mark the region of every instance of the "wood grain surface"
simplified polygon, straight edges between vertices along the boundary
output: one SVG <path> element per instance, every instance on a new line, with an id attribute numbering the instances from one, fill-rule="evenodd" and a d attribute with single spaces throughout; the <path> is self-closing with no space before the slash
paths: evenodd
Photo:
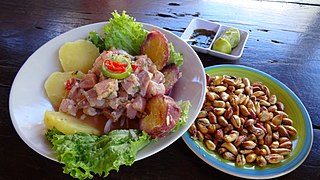
<path id="1" fill-rule="evenodd" d="M 320 2 L 316 0 L 290 0 L 286 2 L 281 0 L 264 0 L 260 1 L 246 0 L 241 1 L 235 0 L 226 1 L 222 0 L 174 0 L 149 1 L 137 0 L 81 1 L 77 0 L 53 1 L 32 0 L 28 1 L 11 0 L 9 1 L 0 1 L 0 104 L 0 179 L 71 179 L 68 175 L 62 174 L 62 165 L 43 157 L 28 147 L 17 134 L 12 124 L 9 112 L 9 95 L 12 83 L 18 71 L 31 54 L 44 44 L 57 36 L 74 28 L 97 22 L 105 21 L 111 17 L 111 12 L 124 10 L 139 21 L 155 25 L 168 30 L 180 36 L 188 25 L 192 18 L 197 17 L 249 31 L 250 35 L 244 50 L 243 56 L 238 61 L 228 61 L 205 54 L 197 53 L 205 67 L 218 64 L 238 64 L 252 67 L 265 72 L 278 79 L 290 88 L 301 100 L 309 112 L 312 122 L 314 131 L 314 140 L 311 152 L 302 165 L 292 172 L 278 179 L 320 179 L 320 97 L 319 93 L 320 67 Z M 218 179 L 226 178 L 233 179 L 237 178 L 213 168 L 197 157 L 185 144 L 181 138 L 164 150 L 146 159 L 136 162 L 130 167 L 121 167 L 119 172 L 112 172 L 108 178 L 113 179 Z"/>

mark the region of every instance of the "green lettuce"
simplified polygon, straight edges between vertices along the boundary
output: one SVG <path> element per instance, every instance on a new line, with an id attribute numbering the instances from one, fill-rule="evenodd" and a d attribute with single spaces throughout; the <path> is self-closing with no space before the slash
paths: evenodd
<path id="1" fill-rule="evenodd" d="M 94 31 L 90 31 L 92 32 L 89 32 L 89 36 L 86 38 L 84 39 L 91 41 L 95 46 L 99 48 L 100 53 L 102 53 L 105 49 L 105 47 L 104 38 L 100 37 L 98 33 Z"/>
<path id="2" fill-rule="evenodd" d="M 147 133 L 134 130 L 115 130 L 106 135 L 100 136 L 91 135 L 83 133 L 79 133 L 71 135 L 65 135 L 56 129 L 55 128 L 46 132 L 46 137 L 53 145 L 53 149 L 57 154 L 59 161 L 65 164 L 63 172 L 72 176 L 72 177 L 80 179 L 93 178 L 93 174 L 96 174 L 107 176 L 111 170 L 119 170 L 120 165 L 124 165 L 131 166 L 135 160 L 137 152 L 151 142 L 150 137 Z"/>
<path id="3" fill-rule="evenodd" d="M 105 48 L 108 49 L 112 47 L 114 47 L 118 49 L 122 49 L 126 51 L 131 55 L 135 55 L 139 54 L 140 50 L 140 47 L 146 37 L 148 33 L 147 31 L 143 29 L 143 25 L 137 22 L 135 22 L 135 18 L 131 17 L 132 16 L 127 15 L 125 11 L 123 11 L 121 15 L 116 11 L 112 12 L 113 18 L 110 18 L 109 23 L 103 27 L 103 29 L 105 37 Z"/>
<path id="4" fill-rule="evenodd" d="M 173 44 L 171 42 L 169 43 L 170 57 L 168 63 L 169 64 L 176 64 L 177 67 L 179 67 L 183 65 L 183 55 L 180 53 L 175 51 Z"/>
<path id="5" fill-rule="evenodd" d="M 177 104 L 181 109 L 182 111 L 181 116 L 176 126 L 172 131 L 172 132 L 176 132 L 180 127 L 181 126 L 185 124 L 188 116 L 189 109 L 191 105 L 190 101 L 178 101 Z"/>

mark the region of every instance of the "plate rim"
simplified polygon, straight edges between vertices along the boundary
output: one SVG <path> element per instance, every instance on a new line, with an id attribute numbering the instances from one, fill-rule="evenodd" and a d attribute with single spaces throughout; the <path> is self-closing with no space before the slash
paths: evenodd
<path id="1" fill-rule="evenodd" d="M 198 157 L 209 165 L 225 173 L 238 177 L 250 179 L 269 179 L 278 177 L 282 176 L 291 172 L 297 168 L 305 161 L 309 154 L 311 150 L 314 138 L 312 126 L 312 122 L 309 114 L 306 108 L 302 102 L 294 92 L 283 83 L 269 74 L 254 68 L 242 65 L 226 64 L 219 64 L 221 65 L 216 65 L 205 67 L 206 74 L 208 70 L 219 68 L 239 68 L 251 71 L 257 73 L 266 77 L 275 82 L 285 90 L 293 98 L 295 103 L 300 107 L 304 118 L 304 122 L 309 130 L 305 132 L 310 134 L 309 146 L 304 146 L 301 148 L 305 150 L 302 158 L 300 158 L 298 162 L 293 165 L 285 171 L 277 174 L 267 175 L 265 174 L 259 175 L 259 173 L 252 175 L 240 174 L 237 172 L 232 171 L 232 169 L 237 167 L 230 165 L 228 165 L 222 162 L 221 164 L 231 168 L 231 171 L 219 166 L 215 163 L 219 163 L 217 159 L 209 154 L 204 150 L 199 147 L 195 141 L 191 139 L 189 134 L 187 131 L 182 137 L 183 140 L 187 145 Z M 255 172 L 251 169 L 242 169 L 246 171 L 250 171 Z M 262 169 L 257 171 L 259 172 L 266 171 Z M 207 155 L 211 159 L 206 158 Z M 300 154 L 302 153 L 298 153 L 298 155 Z M 307 134 L 306 137 L 307 140 Z M 202 156 L 201 154 L 202 151 Z"/>

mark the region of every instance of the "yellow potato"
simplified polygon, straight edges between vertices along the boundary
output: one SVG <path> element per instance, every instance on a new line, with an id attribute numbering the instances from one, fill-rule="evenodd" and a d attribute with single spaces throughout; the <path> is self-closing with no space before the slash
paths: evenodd
<path id="1" fill-rule="evenodd" d="M 75 74 L 77 75 L 72 75 L 73 72 L 56 72 L 52 73 L 46 81 L 44 85 L 47 95 L 54 108 L 58 108 L 63 98 L 65 98 L 66 95 L 65 84 L 67 80 L 72 78 L 73 77 L 80 79 L 85 75 L 81 72 L 79 71 Z"/>
<path id="2" fill-rule="evenodd" d="M 87 133 L 85 134 L 90 134 L 101 135 L 101 132 L 96 128 L 80 120 L 75 117 L 68 115 L 62 112 L 46 111 L 44 117 L 44 122 L 48 130 L 49 129 L 56 128 L 60 131 L 65 134 L 74 134 L 80 132 Z"/>
<path id="3" fill-rule="evenodd" d="M 99 49 L 93 44 L 89 41 L 85 40 L 78 40 L 74 42 L 68 42 L 63 45 L 59 50 L 59 56 L 60 62 L 62 67 L 65 72 L 79 70 L 84 73 L 87 73 L 89 69 L 91 69 L 94 62 L 99 55 Z"/>

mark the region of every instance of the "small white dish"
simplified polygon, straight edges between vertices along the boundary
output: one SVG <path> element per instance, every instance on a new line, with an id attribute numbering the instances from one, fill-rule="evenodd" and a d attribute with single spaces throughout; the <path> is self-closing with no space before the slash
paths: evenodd
<path id="1" fill-rule="evenodd" d="M 43 120 L 45 110 L 54 110 L 49 100 L 46 95 L 44 88 L 44 83 L 51 73 L 61 70 L 58 58 L 58 50 L 65 42 L 74 41 L 85 38 L 91 30 L 102 34 L 102 29 L 106 22 L 101 22 L 80 27 L 69 31 L 51 40 L 45 44 L 30 56 L 21 68 L 16 76 L 11 89 L 9 101 L 9 109 L 12 122 L 18 134 L 29 147 L 45 157 L 57 161 L 56 155 L 52 149 L 52 145 L 46 140 L 45 135 L 47 130 Z M 187 43 L 183 41 L 177 36 L 170 32 L 155 26 L 148 24 L 142 23 L 145 30 L 156 29 L 165 34 L 169 42 L 174 44 L 176 51 L 184 54 L 184 63 L 181 69 L 182 76 L 174 87 L 171 95 L 176 101 L 183 100 L 189 100 L 191 104 L 186 124 L 180 127 L 176 132 L 168 134 L 166 137 L 162 138 L 157 141 L 153 141 L 145 147 L 139 151 L 136 157 L 136 161 L 143 159 L 160 151 L 168 146 L 178 139 L 185 133 L 199 113 L 205 98 L 205 87 L 206 79 L 203 67 L 199 58 L 196 53 Z"/>
<path id="2" fill-rule="evenodd" d="M 195 29 L 202 29 L 211 30 L 215 32 L 216 32 L 216 34 L 211 44 L 208 48 L 198 47 L 200 46 L 191 45 L 197 52 L 206 53 L 211 55 L 214 56 L 228 60 L 235 60 L 239 59 L 242 55 L 244 48 L 248 38 L 249 34 L 247 31 L 239 29 L 240 33 L 240 41 L 237 47 L 233 48 L 231 54 L 227 54 L 217 51 L 211 49 L 212 46 L 218 37 L 220 37 L 222 33 L 226 30 L 232 27 L 222 25 L 218 23 L 209 21 L 202 19 L 198 18 L 194 18 L 190 23 L 184 32 L 181 36 L 182 39 L 186 41 L 186 40 L 190 39 L 190 37 Z"/>

